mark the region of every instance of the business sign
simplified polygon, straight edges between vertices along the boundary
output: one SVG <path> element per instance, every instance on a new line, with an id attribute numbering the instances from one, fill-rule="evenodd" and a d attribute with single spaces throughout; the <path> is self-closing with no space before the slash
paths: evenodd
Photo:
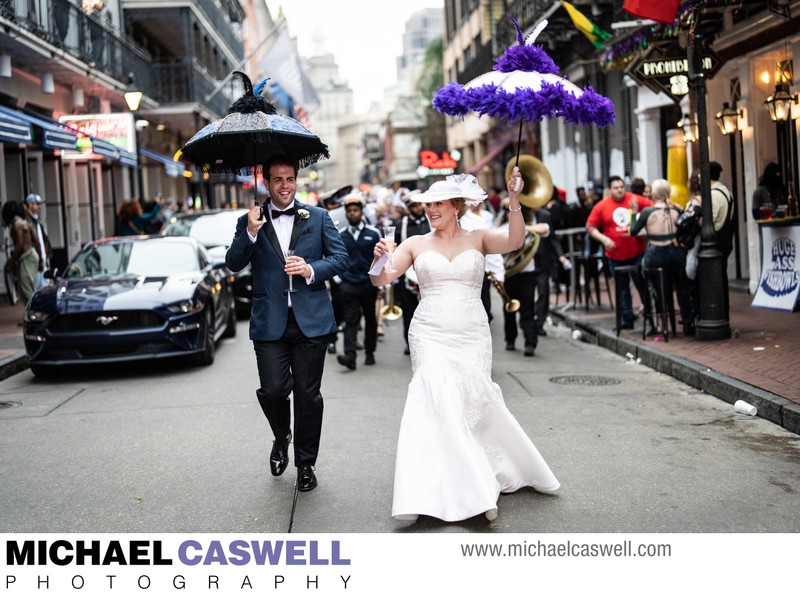
<path id="1" fill-rule="evenodd" d="M 686 50 L 681 48 L 676 42 L 664 45 L 655 45 L 650 47 L 636 59 L 626 68 L 625 73 L 641 84 L 657 93 L 662 92 L 671 97 L 678 104 L 689 91 L 689 63 Z M 718 56 L 708 48 L 703 48 L 702 66 L 704 75 L 709 78 L 713 77 L 719 69 L 722 63 Z"/>
<path id="2" fill-rule="evenodd" d="M 800 262 L 797 257 L 798 245 L 800 245 L 800 226 L 775 226 L 761 225 L 762 254 L 761 277 L 751 306 L 793 311 L 800 291 Z"/>
<path id="3" fill-rule="evenodd" d="M 420 178 L 441 175 L 449 175 L 454 174 L 460 159 L 460 154 L 457 150 L 450 153 L 447 151 L 440 152 L 431 150 L 423 150 L 419 152 L 419 158 L 420 164 L 417 169 L 417 173 Z"/>
<path id="4" fill-rule="evenodd" d="M 132 113 L 115 113 L 113 114 L 71 115 L 62 116 L 59 121 L 64 124 L 78 130 L 83 133 L 108 142 L 131 153 L 136 153 L 134 122 L 134 117 Z M 81 149 L 79 139 L 79 150 Z"/>

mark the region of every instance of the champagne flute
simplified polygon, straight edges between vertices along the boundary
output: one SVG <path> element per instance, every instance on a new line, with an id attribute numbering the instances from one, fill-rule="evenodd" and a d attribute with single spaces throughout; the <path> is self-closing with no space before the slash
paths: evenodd
<path id="1" fill-rule="evenodd" d="M 288 278 L 289 282 L 289 288 L 283 292 L 292 293 L 297 292 L 297 290 L 293 288 L 293 276 L 295 275 L 290 274 Z M 287 260 L 295 254 L 295 250 L 291 249 L 287 249 L 284 253 Z"/>
<path id="2" fill-rule="evenodd" d="M 395 248 L 395 226 L 383 226 L 383 234 L 387 248 L 387 264 L 385 268 L 386 271 L 391 273 L 396 271 L 393 264 L 392 254 Z"/>

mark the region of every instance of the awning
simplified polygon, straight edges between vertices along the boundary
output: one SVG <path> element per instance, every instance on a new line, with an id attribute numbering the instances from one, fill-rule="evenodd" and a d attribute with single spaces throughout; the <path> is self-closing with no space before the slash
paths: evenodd
<path id="1" fill-rule="evenodd" d="M 50 149 L 73 150 L 77 150 L 77 134 L 62 126 L 53 120 L 48 121 L 41 117 L 37 117 L 21 111 L 8 108 L 0 105 L 0 114 L 10 116 L 36 126 L 42 129 L 44 133 L 43 146 Z"/>
<path id="2" fill-rule="evenodd" d="M 141 148 L 140 153 L 144 156 L 161 163 L 165 166 L 165 172 L 168 177 L 178 177 L 182 176 L 185 170 L 185 167 L 183 163 L 175 161 L 169 157 L 155 152 L 149 149 Z"/>
<path id="3" fill-rule="evenodd" d="M 115 160 L 120 158 L 120 150 L 113 144 L 109 142 L 92 136 L 86 135 L 92 141 L 92 152 L 99 155 Z"/>
<path id="4" fill-rule="evenodd" d="M 117 148 L 121 165 L 128 167 L 134 168 L 138 166 L 138 162 L 136 154 L 121 148 Z"/>
<path id="5" fill-rule="evenodd" d="M 15 116 L 4 114 L 0 114 L 0 141 L 4 142 L 28 144 L 32 143 L 32 136 L 29 124 Z"/>

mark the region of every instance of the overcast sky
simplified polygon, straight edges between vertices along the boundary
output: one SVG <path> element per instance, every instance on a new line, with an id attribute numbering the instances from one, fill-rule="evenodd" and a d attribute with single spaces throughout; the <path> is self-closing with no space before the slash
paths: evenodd
<path id="1" fill-rule="evenodd" d="M 384 88 L 396 81 L 396 58 L 402 53 L 402 38 L 407 20 L 419 9 L 444 6 L 443 0 L 394 0 L 387 2 L 367 0 L 266 0 L 273 19 L 277 19 L 279 6 L 283 8 L 290 35 L 297 38 L 299 53 L 304 57 L 309 57 L 319 51 L 324 41 L 324 50 L 333 53 L 339 66 L 341 77 L 347 81 L 354 92 L 355 109 L 359 112 L 366 111 L 371 101 L 381 98 Z"/>

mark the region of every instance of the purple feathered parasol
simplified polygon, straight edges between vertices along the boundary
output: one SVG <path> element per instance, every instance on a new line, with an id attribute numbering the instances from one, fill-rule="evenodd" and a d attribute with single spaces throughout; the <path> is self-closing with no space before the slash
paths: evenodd
<path id="1" fill-rule="evenodd" d="M 438 91 L 433 100 L 433 106 L 442 113 L 452 116 L 463 116 L 472 111 L 482 115 L 505 119 L 511 122 L 520 121 L 520 135 L 523 121 L 538 121 L 544 118 L 562 117 L 567 123 L 604 127 L 614 123 L 614 109 L 611 101 L 593 90 L 590 85 L 582 89 L 560 76 L 557 66 L 541 47 L 533 44 L 536 38 L 546 25 L 548 21 L 541 21 L 525 41 L 516 21 L 511 17 L 516 29 L 519 45 L 508 48 L 496 61 L 493 71 L 477 77 L 465 85 L 450 83 Z"/>

